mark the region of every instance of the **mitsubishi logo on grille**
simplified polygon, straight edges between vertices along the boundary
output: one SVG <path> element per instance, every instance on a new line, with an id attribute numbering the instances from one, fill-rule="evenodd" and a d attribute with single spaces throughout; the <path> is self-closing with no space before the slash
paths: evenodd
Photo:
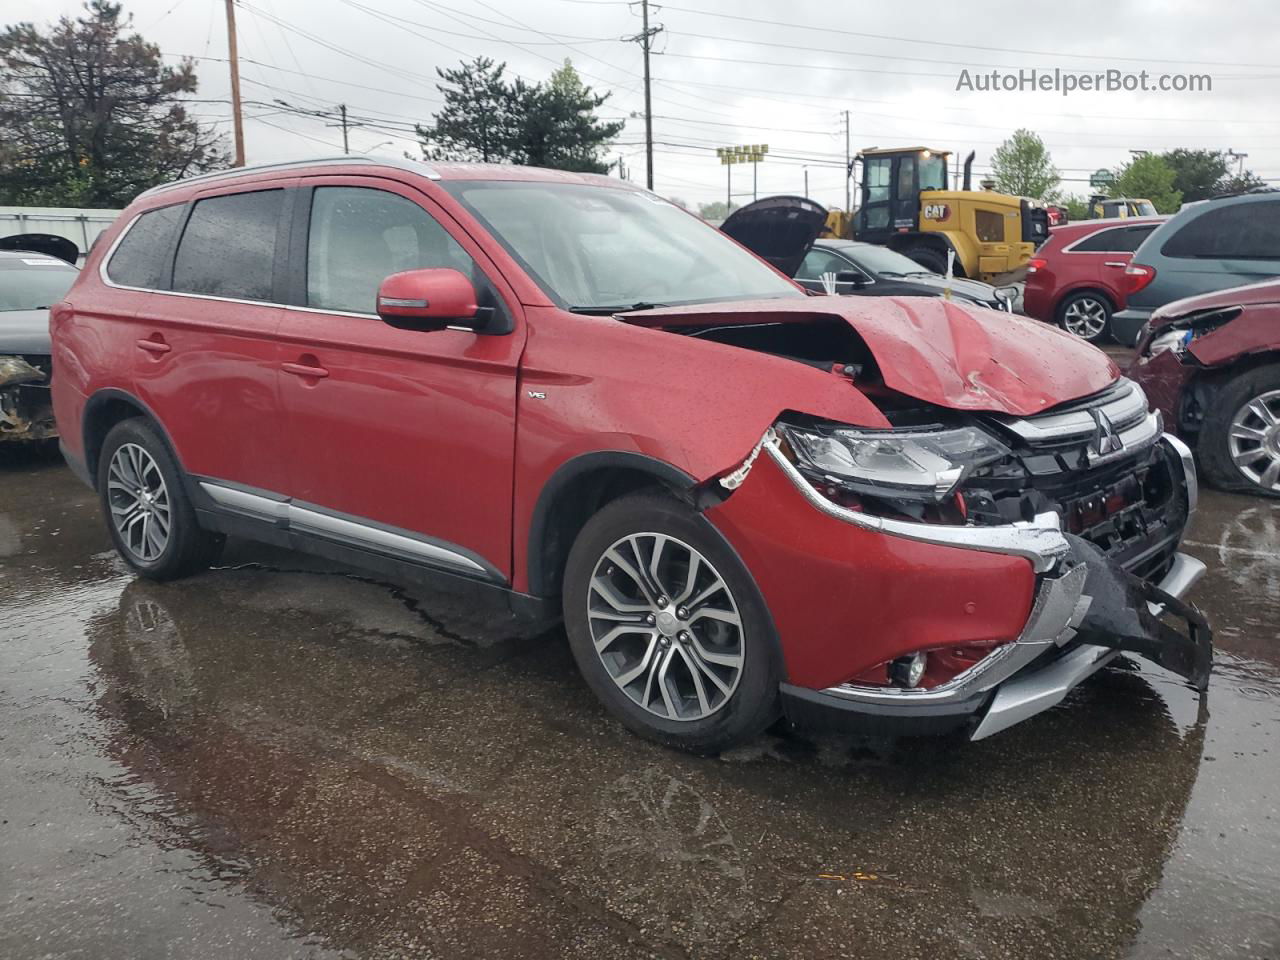
<path id="1" fill-rule="evenodd" d="M 1098 409 L 1092 409 L 1090 413 L 1095 423 L 1095 430 L 1090 445 L 1091 451 L 1097 456 L 1105 456 L 1123 449 L 1124 443 L 1110 419 L 1105 413 Z"/>

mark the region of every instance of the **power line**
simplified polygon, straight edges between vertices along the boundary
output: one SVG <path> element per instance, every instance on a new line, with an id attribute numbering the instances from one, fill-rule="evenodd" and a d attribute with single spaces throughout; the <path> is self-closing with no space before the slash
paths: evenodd
<path id="1" fill-rule="evenodd" d="M 836 28 L 825 25 L 819 27 L 793 22 L 777 21 L 740 15 L 714 12 L 665 4 L 663 9 L 702 16 L 753 23 L 774 27 L 781 27 L 858 37 L 866 39 L 910 43 L 1043 57 L 1097 60 L 1107 62 L 1116 61 L 1181 65 L 1196 64 L 1206 66 L 1251 67 L 1274 69 L 1275 63 L 1268 64 L 1182 59 L 1162 59 L 1146 57 L 1128 57 L 1109 55 L 1072 54 L 1063 52 L 999 47 L 861 32 Z"/>

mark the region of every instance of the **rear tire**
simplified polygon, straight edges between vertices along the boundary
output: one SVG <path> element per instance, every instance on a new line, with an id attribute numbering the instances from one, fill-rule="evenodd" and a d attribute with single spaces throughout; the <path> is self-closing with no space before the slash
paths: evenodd
<path id="1" fill-rule="evenodd" d="M 1206 478 L 1214 487 L 1229 491 L 1244 492 L 1280 498 L 1280 363 L 1247 370 L 1222 384 L 1207 409 L 1199 440 L 1200 462 Z"/>
<path id="2" fill-rule="evenodd" d="M 185 577 L 207 567 L 217 559 L 225 538 L 201 528 L 185 490 L 182 472 L 156 428 L 142 417 L 118 422 L 104 439 L 97 466 L 97 487 L 106 525 L 118 553 L 134 570 L 148 578 L 162 581 Z"/>
<path id="3" fill-rule="evenodd" d="M 691 508 L 669 496 L 641 492 L 607 504 L 587 522 L 570 551 L 564 579 L 564 619 L 572 653 L 590 688 L 614 716 L 633 732 L 664 745 L 701 754 L 714 753 L 753 739 L 777 718 L 781 673 L 776 635 L 762 597 L 738 556 L 709 522 Z"/>
<path id="4" fill-rule="evenodd" d="M 1094 345 L 1111 341 L 1111 320 L 1113 305 L 1105 295 L 1094 291 L 1079 291 L 1064 298 L 1057 307 L 1056 318 L 1058 324 L 1063 330 Z"/>

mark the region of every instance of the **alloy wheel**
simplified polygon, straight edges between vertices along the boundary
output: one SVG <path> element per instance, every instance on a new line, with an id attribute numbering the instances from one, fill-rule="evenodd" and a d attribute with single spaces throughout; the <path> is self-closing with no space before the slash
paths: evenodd
<path id="1" fill-rule="evenodd" d="M 1083 297 L 1070 303 L 1063 314 L 1063 324 L 1067 331 L 1083 339 L 1092 340 L 1099 336 L 1107 325 L 1107 309 L 1105 304 L 1093 297 Z"/>
<path id="2" fill-rule="evenodd" d="M 1244 404 L 1233 417 L 1228 434 L 1228 448 L 1234 464 L 1243 476 L 1266 491 L 1280 492 L 1280 389 L 1263 393 Z"/>
<path id="3" fill-rule="evenodd" d="M 594 569 L 588 591 L 587 614 L 595 650 L 611 679 L 632 701 L 651 714 L 667 720 L 689 721 L 705 719 L 727 705 L 738 684 L 744 664 L 744 632 L 740 610 L 725 580 L 705 556 L 685 542 L 665 534 L 645 532 L 621 538 L 602 554 Z"/>
<path id="4" fill-rule="evenodd" d="M 123 544 L 136 559 L 149 563 L 159 558 L 168 544 L 171 526 L 171 507 L 165 481 L 155 460 L 142 446 L 132 443 L 124 443 L 113 454 L 108 470 L 107 489 L 111 520 Z"/>

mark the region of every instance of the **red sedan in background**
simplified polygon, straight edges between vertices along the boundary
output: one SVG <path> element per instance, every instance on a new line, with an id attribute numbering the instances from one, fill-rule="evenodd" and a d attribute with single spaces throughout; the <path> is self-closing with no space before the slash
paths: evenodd
<path id="1" fill-rule="evenodd" d="M 1100 343 L 1109 341 L 1111 315 L 1126 304 L 1125 271 L 1135 249 L 1165 217 L 1149 217 L 1086 221 L 1051 228 L 1049 238 L 1028 263 L 1023 309 L 1027 315 L 1052 323 L 1089 342 Z"/>

